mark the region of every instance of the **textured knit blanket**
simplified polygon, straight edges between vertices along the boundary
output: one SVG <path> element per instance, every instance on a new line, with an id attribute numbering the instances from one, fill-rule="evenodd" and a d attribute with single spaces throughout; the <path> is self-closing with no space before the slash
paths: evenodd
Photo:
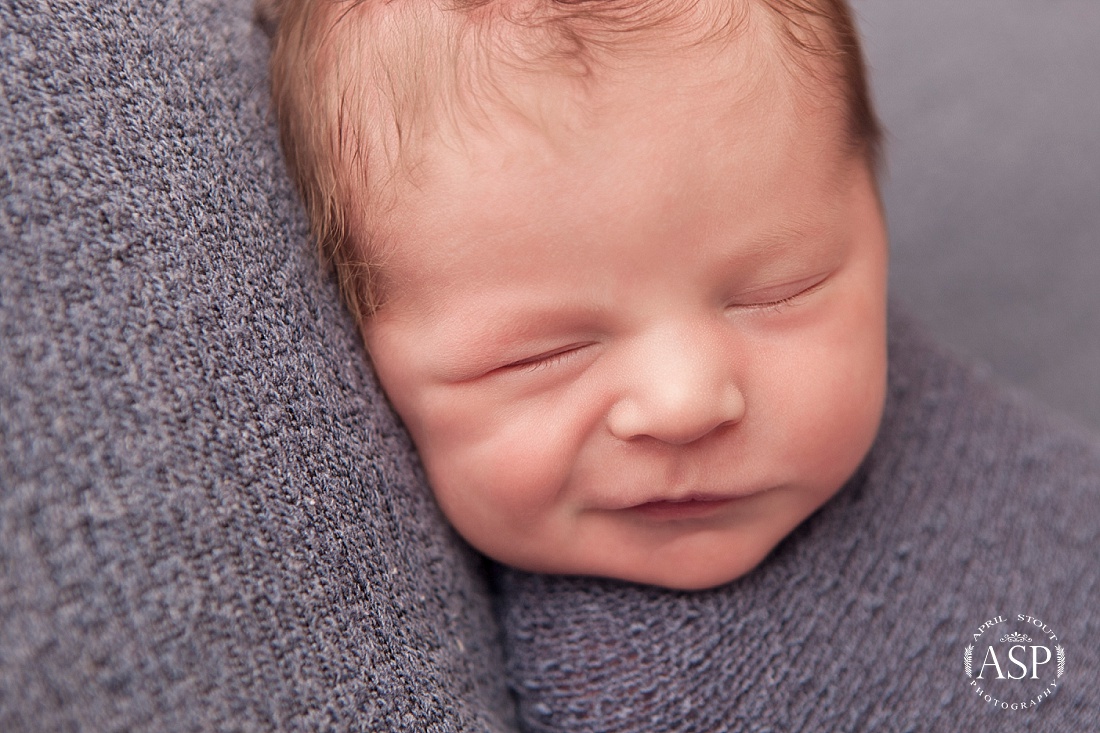
<path id="1" fill-rule="evenodd" d="M 534 731 L 965 731 L 1100 731 L 1100 448 L 1094 439 L 1048 418 L 929 344 L 916 327 L 896 317 L 891 324 L 890 393 L 881 433 L 864 466 L 835 499 L 799 528 L 753 573 L 718 590 L 685 593 L 595 579 L 539 576 L 501 569 L 499 605 L 505 629 L 509 671 L 524 725 Z"/>

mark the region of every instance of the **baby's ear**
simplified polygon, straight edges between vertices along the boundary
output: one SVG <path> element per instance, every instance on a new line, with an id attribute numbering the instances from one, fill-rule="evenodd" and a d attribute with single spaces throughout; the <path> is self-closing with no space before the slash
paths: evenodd
<path id="1" fill-rule="evenodd" d="M 254 21 L 265 33 L 270 38 L 274 36 L 277 31 L 279 23 L 283 13 L 284 5 L 285 0 L 254 0 Z"/>

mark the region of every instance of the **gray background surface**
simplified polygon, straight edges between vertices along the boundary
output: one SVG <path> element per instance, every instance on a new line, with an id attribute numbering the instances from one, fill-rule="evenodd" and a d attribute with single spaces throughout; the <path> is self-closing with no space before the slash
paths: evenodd
<path id="1" fill-rule="evenodd" d="M 864 35 L 878 108 L 889 134 L 884 191 L 893 245 L 892 282 L 894 297 L 920 315 L 949 346 L 987 361 L 995 372 L 1096 428 L 1100 428 L 1100 4 L 1093 0 L 928 0 L 916 4 L 887 0 L 853 0 Z"/>

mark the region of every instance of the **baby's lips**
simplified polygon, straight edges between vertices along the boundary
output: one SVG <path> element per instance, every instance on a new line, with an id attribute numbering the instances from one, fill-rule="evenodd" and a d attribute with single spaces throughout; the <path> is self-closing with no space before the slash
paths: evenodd
<path id="1" fill-rule="evenodd" d="M 629 511 L 657 520 L 700 519 L 708 517 L 741 499 L 741 497 L 717 497 L 713 495 L 696 495 L 668 500 L 650 501 L 630 507 Z"/>
<path id="2" fill-rule="evenodd" d="M 719 504 L 746 499 L 772 490 L 772 486 L 754 487 L 740 490 L 710 491 L 698 491 L 680 494 L 673 491 L 653 496 L 644 500 L 620 507 L 622 509 L 634 509 L 651 505 L 704 504 Z"/>

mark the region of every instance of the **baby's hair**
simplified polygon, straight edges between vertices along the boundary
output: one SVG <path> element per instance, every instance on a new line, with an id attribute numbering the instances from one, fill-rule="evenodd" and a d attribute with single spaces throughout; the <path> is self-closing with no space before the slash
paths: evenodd
<path id="1" fill-rule="evenodd" d="M 323 258 L 334 263 L 343 295 L 359 321 L 369 318 L 381 306 L 381 252 L 375 224 L 396 196 L 395 178 L 414 174 L 416 141 L 459 116 L 470 125 L 486 99 L 508 103 L 502 72 L 552 73 L 582 82 L 597 74 L 600 64 L 626 54 L 652 52 L 655 37 L 693 47 L 734 37 L 751 9 L 765 8 L 778 31 L 787 57 L 813 78 L 842 86 L 851 146 L 876 170 L 881 134 L 872 106 L 858 36 L 847 0 L 256 0 L 257 19 L 275 34 L 271 63 L 273 97 L 288 168 L 297 185 Z"/>

